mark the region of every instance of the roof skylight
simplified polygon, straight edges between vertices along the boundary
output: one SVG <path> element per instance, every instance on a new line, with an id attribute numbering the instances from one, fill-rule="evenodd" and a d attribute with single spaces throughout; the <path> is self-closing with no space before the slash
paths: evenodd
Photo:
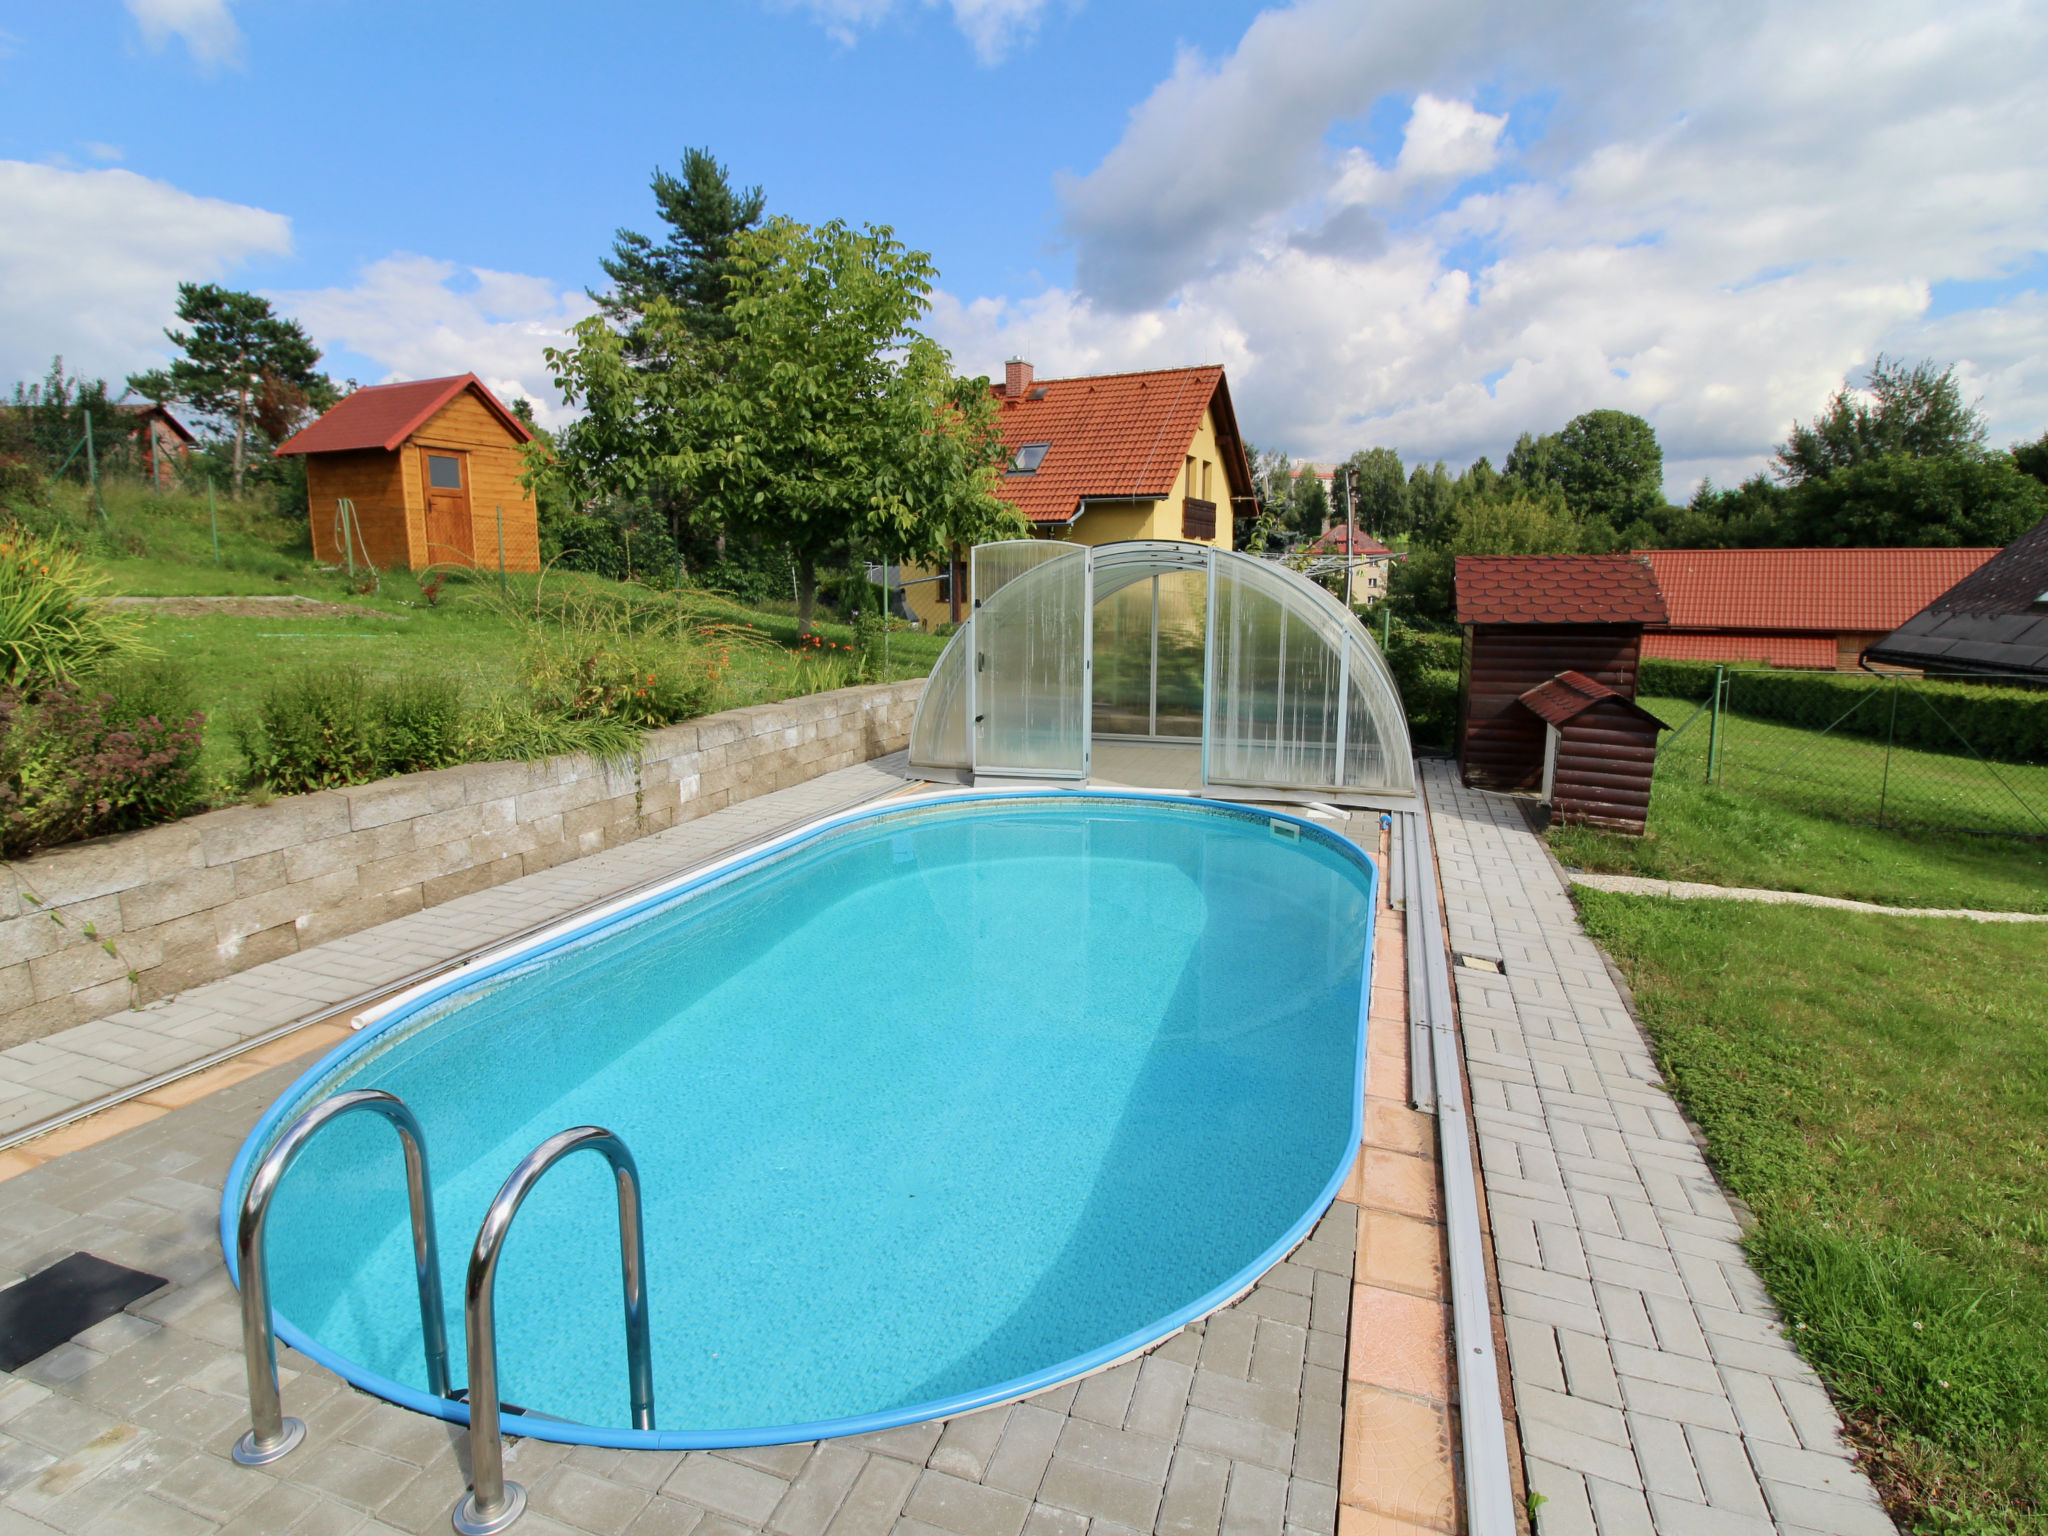
<path id="1" fill-rule="evenodd" d="M 1015 454 L 1009 472 L 1013 474 L 1032 474 L 1037 470 L 1051 445 L 1047 441 L 1022 445 Z"/>

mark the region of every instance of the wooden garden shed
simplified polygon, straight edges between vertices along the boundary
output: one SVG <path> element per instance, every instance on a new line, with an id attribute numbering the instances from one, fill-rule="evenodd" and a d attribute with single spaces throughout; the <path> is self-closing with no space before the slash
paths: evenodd
<path id="1" fill-rule="evenodd" d="M 305 456 L 315 558 L 335 565 L 365 559 L 384 570 L 454 564 L 529 573 L 540 569 L 537 507 L 521 483 L 522 449 L 534 436 L 473 373 L 458 376 L 359 388 L 282 445 L 277 456 Z M 355 534 L 345 534 L 341 501 L 353 504 Z"/>
<path id="2" fill-rule="evenodd" d="M 1541 722 L 1545 743 L 1540 794 L 1556 822 L 1587 825 L 1639 835 L 1645 832 L 1659 732 L 1668 728 L 1659 718 L 1614 690 L 1578 672 L 1567 670 L 1521 695 L 1519 703 Z"/>
<path id="3" fill-rule="evenodd" d="M 1457 619 L 1466 628 L 1458 753 L 1465 782 L 1475 787 L 1510 791 L 1536 788 L 1542 776 L 1545 744 L 1543 722 L 1520 702 L 1527 691 L 1567 670 L 1582 673 L 1625 699 L 1633 699 L 1644 626 L 1666 624 L 1667 610 L 1649 563 L 1634 554 L 1591 556 L 1459 556 L 1455 568 Z"/>

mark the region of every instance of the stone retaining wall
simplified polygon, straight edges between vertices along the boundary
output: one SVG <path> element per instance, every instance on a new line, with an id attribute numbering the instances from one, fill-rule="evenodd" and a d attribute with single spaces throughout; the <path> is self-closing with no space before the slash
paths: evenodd
<path id="1" fill-rule="evenodd" d="M 13 1046 L 534 871 L 639 838 L 732 804 L 904 748 L 923 680 L 842 690 L 719 714 L 649 733 L 639 763 L 607 766 L 579 754 L 526 763 L 481 763 L 207 813 L 176 823 L 51 851 L 5 867 L 0 935 L 0 1048 Z"/>

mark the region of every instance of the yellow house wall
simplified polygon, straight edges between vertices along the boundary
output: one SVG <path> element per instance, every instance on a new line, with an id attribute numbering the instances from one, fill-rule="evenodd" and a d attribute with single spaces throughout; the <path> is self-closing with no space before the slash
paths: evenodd
<path id="1" fill-rule="evenodd" d="M 1231 494 L 1224 468 L 1213 411 L 1207 409 L 1181 456 L 1182 462 L 1168 496 L 1162 500 L 1090 503 L 1071 526 L 1038 529 L 1039 536 L 1061 538 L 1093 546 L 1128 540 L 1182 540 L 1182 500 L 1190 495 L 1216 502 L 1217 538 L 1189 541 L 1229 550 L 1234 547 Z M 906 602 L 925 628 L 950 621 L 951 605 L 938 598 L 939 585 L 933 583 L 905 588 Z M 938 569 L 907 565 L 903 568 L 906 581 L 938 574 Z M 1209 495 L 1201 496 L 1206 464 Z M 969 599 L 963 592 L 963 616 Z M 1191 485 L 1188 459 L 1193 458 Z"/>

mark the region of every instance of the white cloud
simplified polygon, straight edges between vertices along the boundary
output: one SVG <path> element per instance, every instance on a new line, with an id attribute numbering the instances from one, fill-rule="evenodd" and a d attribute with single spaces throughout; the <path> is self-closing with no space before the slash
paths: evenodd
<path id="1" fill-rule="evenodd" d="M 474 372 L 506 402 L 522 395 L 534 402 L 537 419 L 551 427 L 569 419 L 544 365 L 543 348 L 565 344 L 568 328 L 596 308 L 581 290 L 563 289 L 546 279 L 474 268 L 422 256 L 394 255 L 366 266 L 352 286 L 270 294 L 278 309 L 299 319 L 325 351 L 343 350 L 366 357 L 387 371 L 373 383 Z"/>
<path id="2" fill-rule="evenodd" d="M 0 381 L 40 376 L 60 352 L 70 371 L 104 375 L 117 386 L 126 373 L 159 363 L 168 349 L 161 329 L 174 321 L 177 282 L 220 279 L 252 257 L 282 255 L 291 251 L 291 222 L 280 214 L 192 194 L 124 170 L 73 170 L 16 161 L 0 161 L 0 287 Z"/>
<path id="3" fill-rule="evenodd" d="M 192 60 L 204 70 L 240 63 L 244 38 L 230 10 L 231 0 L 124 0 L 128 10 L 137 23 L 149 48 L 160 52 L 174 36 L 183 42 Z"/>
<path id="4" fill-rule="evenodd" d="M 2034 435 L 2048 420 L 2048 303 L 2038 298 L 1924 323 L 1933 284 L 1998 277 L 2048 249 L 2048 107 L 2034 86 L 2048 62 L 2048 15 L 1993 0 L 1820 0 L 1800 8 L 1721 0 L 1673 10 L 1472 0 L 1309 1 L 1258 16 L 1226 59 L 1184 55 L 1094 171 L 1061 187 L 1077 283 L 1024 300 L 942 301 L 933 326 L 974 372 L 1023 345 L 1045 373 L 1209 360 L 1228 363 L 1239 415 L 1252 437 L 1323 459 L 1374 442 L 1458 464 L 1597 406 L 1640 411 L 1659 429 L 1674 493 L 1700 473 L 1736 478 L 1880 349 L 1965 361 L 1999 432 Z M 1383 166 L 1346 132 L 1389 99 L 1410 109 L 1402 149 Z M 1535 106 L 1506 156 L 1519 101 Z"/>
<path id="5" fill-rule="evenodd" d="M 81 141 L 80 147 L 93 159 L 103 162 L 117 163 L 125 159 L 125 151 L 118 145 L 96 141 Z"/>
<path id="6" fill-rule="evenodd" d="M 999 63 L 1015 45 L 1029 40 L 1050 0 L 923 0 L 926 9 L 944 3 L 984 66 Z M 873 27 L 904 6 L 898 0 L 782 0 L 810 12 L 836 40 L 850 47 L 855 44 L 860 32 Z"/>

